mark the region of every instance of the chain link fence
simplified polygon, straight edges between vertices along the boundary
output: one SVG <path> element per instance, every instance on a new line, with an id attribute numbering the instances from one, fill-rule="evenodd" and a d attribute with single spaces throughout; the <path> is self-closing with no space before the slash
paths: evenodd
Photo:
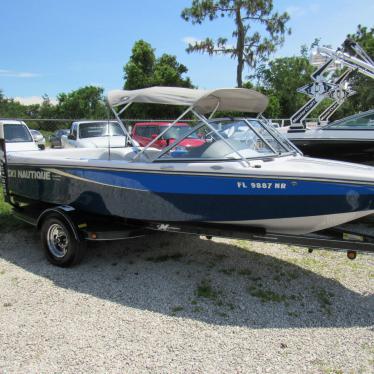
<path id="1" fill-rule="evenodd" d="M 44 131 L 45 132 L 51 132 L 55 131 L 59 129 L 69 129 L 73 121 L 105 121 L 109 119 L 106 119 L 73 119 L 69 118 L 55 119 L 41 119 L 19 118 L 0 118 L 0 120 L 17 120 L 24 121 L 28 126 L 30 128 Z M 140 119 L 131 118 L 123 120 L 126 125 L 131 125 L 137 122 L 168 122 L 172 123 L 175 119 Z M 289 118 L 270 118 L 269 121 L 281 127 L 289 126 L 291 124 Z M 317 126 L 319 120 L 315 118 L 308 118 L 302 122 L 309 127 Z M 180 122 L 186 123 L 195 122 L 194 120 L 184 120 Z M 116 120 L 111 118 L 110 120 Z"/>

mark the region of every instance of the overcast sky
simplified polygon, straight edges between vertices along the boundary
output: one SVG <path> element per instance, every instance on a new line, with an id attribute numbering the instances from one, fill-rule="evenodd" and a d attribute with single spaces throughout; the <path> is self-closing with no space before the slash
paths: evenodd
<path id="1" fill-rule="evenodd" d="M 197 40 L 210 36 L 230 36 L 232 31 L 231 21 L 220 20 L 195 26 L 182 20 L 180 16 L 181 10 L 190 4 L 192 0 L 63 0 L 1 0 L 0 43 L 0 88 L 6 96 L 21 98 L 25 102 L 33 102 L 46 93 L 53 98 L 60 92 L 67 92 L 89 84 L 102 86 L 106 90 L 120 88 L 123 84 L 123 66 L 130 56 L 133 43 L 140 38 L 148 41 L 156 50 L 156 54 L 168 53 L 176 55 L 179 61 L 187 65 L 192 82 L 201 88 L 226 87 L 235 87 L 235 62 L 228 57 L 211 57 L 199 54 L 190 54 L 185 53 L 186 41 Z M 373 28 L 374 0 L 274 0 L 275 9 L 281 12 L 288 11 L 291 17 L 292 36 L 288 36 L 283 47 L 277 52 L 276 56 L 289 56 L 299 54 L 301 44 L 309 44 L 317 37 L 321 38 L 321 44 L 330 44 L 335 47 L 342 43 L 346 35 L 355 31 L 358 23 Z"/>

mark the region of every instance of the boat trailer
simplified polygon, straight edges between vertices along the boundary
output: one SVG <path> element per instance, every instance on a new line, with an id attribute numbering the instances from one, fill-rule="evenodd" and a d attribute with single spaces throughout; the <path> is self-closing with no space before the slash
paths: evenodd
<path id="1" fill-rule="evenodd" d="M 58 266 L 68 267 L 79 261 L 84 253 L 87 242 L 131 239 L 153 234 L 157 232 L 165 232 L 203 236 L 209 239 L 216 237 L 291 245 L 306 247 L 310 253 L 315 249 L 324 249 L 346 251 L 348 258 L 352 260 L 356 258 L 358 252 L 374 252 L 374 217 L 357 221 L 307 235 L 295 235 L 268 233 L 263 228 L 254 228 L 215 224 L 201 224 L 197 225 L 166 222 L 150 222 L 130 221 L 115 217 L 91 215 L 80 212 L 71 206 L 48 206 L 38 202 L 23 207 L 14 205 L 13 210 L 15 217 L 36 227 L 41 232 L 41 240 L 49 261 Z M 70 242 L 74 242 L 76 254 L 73 261 L 61 262 L 59 258 L 51 257 L 47 245 L 50 240 L 51 227 L 56 227 L 57 224 L 62 230 L 61 237 L 62 243 L 67 236 Z"/>
<path id="2" fill-rule="evenodd" d="M 329 229 L 306 235 L 292 235 L 268 233 L 263 228 L 257 227 L 248 228 L 236 225 L 209 224 L 205 223 L 151 222 L 128 220 L 113 216 L 95 215 L 82 212 L 70 205 L 54 205 L 31 200 L 16 196 L 9 192 L 6 148 L 4 134 L 0 134 L 0 159 L 1 181 L 5 201 L 12 205 L 14 215 L 23 221 L 36 227 L 40 232 L 41 242 L 48 260 L 54 265 L 65 267 L 78 263 L 83 256 L 87 241 L 121 240 L 139 237 L 157 232 L 165 232 L 187 234 L 202 236 L 209 238 L 216 237 L 276 243 L 307 247 L 310 253 L 314 248 L 318 248 L 347 251 L 348 258 L 354 259 L 358 252 L 374 252 L 374 218 L 365 218 Z"/>

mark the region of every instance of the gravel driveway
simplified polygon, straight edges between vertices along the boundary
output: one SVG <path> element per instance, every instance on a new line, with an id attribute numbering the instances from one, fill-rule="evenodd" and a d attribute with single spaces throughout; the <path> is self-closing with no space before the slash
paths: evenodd
<path id="1" fill-rule="evenodd" d="M 129 373 L 133 372 L 178 373 L 374 373 L 374 255 L 361 255 L 354 261 L 348 260 L 344 253 L 318 251 L 308 254 L 305 249 L 278 245 L 224 240 L 208 240 L 190 236 L 160 234 L 124 242 L 91 245 L 82 264 L 72 269 L 61 269 L 48 264 L 41 252 L 36 234 L 31 230 L 22 230 L 15 233 L 0 233 L 0 373 Z"/>

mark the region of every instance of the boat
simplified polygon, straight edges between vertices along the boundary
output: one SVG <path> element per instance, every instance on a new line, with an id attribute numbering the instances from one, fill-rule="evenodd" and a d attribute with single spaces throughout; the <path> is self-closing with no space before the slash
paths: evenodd
<path id="1" fill-rule="evenodd" d="M 94 215 L 118 217 L 129 222 L 144 222 L 161 224 L 234 226 L 249 230 L 260 229 L 268 233 L 303 234 L 321 231 L 374 213 L 374 167 L 305 157 L 289 140 L 278 132 L 261 114 L 266 108 L 268 100 L 264 95 L 253 90 L 239 88 L 203 90 L 172 87 L 153 87 L 131 91 L 117 90 L 109 92 L 107 101 L 126 135 L 126 143 L 123 148 L 57 149 L 34 152 L 7 152 L 6 184 L 9 201 L 14 205 L 42 202 L 51 206 L 62 205 Z M 180 116 L 145 147 L 140 147 L 131 137 L 120 117 L 132 103 L 175 105 L 186 107 Z M 195 119 L 189 129 L 163 149 L 152 147 L 167 131 L 188 115 L 193 115 Z M 199 147 L 182 146 L 183 140 L 192 134 L 204 140 Z M 254 117 L 214 118 L 218 112 L 252 113 Z"/>
<path id="2" fill-rule="evenodd" d="M 365 112 L 360 113 L 340 119 L 314 129 L 304 129 L 300 131 L 287 133 L 287 137 L 306 155 L 313 157 L 317 157 L 336 160 L 374 165 L 374 110 L 370 110 Z"/>

